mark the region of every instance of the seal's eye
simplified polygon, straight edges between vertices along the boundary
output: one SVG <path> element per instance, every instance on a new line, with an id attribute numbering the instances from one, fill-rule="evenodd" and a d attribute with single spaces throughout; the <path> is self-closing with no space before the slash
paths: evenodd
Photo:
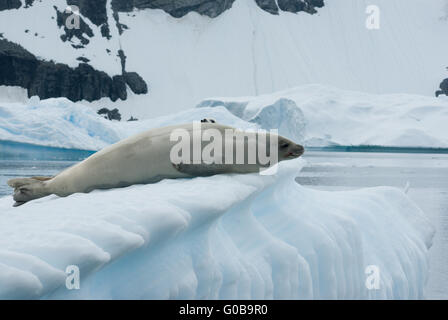
<path id="1" fill-rule="evenodd" d="M 280 148 L 287 148 L 289 145 L 289 143 L 284 143 L 280 145 Z"/>

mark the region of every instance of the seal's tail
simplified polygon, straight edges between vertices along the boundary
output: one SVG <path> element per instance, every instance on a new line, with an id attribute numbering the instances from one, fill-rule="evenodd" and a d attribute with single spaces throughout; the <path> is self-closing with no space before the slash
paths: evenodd
<path id="1" fill-rule="evenodd" d="M 46 186 L 45 181 L 49 180 L 53 177 L 32 177 L 30 178 L 20 178 L 12 179 L 7 182 L 10 187 L 14 188 L 14 193 L 13 198 L 16 202 L 15 201 L 14 207 L 19 206 L 31 200 L 43 197 L 51 194 Z"/>

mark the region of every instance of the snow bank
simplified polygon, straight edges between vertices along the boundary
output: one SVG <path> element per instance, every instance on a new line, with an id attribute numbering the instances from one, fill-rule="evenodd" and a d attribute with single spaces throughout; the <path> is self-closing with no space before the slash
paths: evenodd
<path id="1" fill-rule="evenodd" d="M 165 180 L 160 183 L 74 195 L 64 198 L 51 196 L 34 201 L 17 208 L 12 208 L 12 197 L 0 198 L 0 298 L 101 298 L 222 299 L 395 298 L 421 298 L 428 271 L 427 255 L 433 232 L 424 214 L 400 190 L 383 187 L 344 192 L 326 192 L 306 189 L 293 180 L 305 161 L 297 159 L 281 163 L 277 176 L 245 175 L 219 175 L 205 178 Z M 80 267 L 80 290 L 67 290 L 65 286 L 65 270 L 70 264 Z M 368 275 L 364 272 L 369 265 L 375 265 L 380 272 L 380 288 L 369 291 L 365 284 Z"/>
<path id="2" fill-rule="evenodd" d="M 197 107 L 224 107 L 237 116 L 247 121 L 256 123 L 265 129 L 278 128 L 280 133 L 298 141 L 302 141 L 308 146 L 343 145 L 375 145 L 384 146 L 448 148 L 448 142 L 448 99 L 404 94 L 377 95 L 343 90 L 321 85 L 307 85 L 271 94 L 254 97 L 228 98 L 216 98 L 204 100 Z"/>

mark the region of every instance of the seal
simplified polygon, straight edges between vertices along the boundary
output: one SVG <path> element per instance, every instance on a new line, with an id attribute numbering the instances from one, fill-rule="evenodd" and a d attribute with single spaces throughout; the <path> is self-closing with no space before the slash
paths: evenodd
<path id="1" fill-rule="evenodd" d="M 154 183 L 164 179 L 170 179 L 212 175 L 226 173 L 247 173 L 256 172 L 265 167 L 271 166 L 275 163 L 262 163 L 258 156 L 254 164 L 246 154 L 242 162 L 235 161 L 235 152 L 240 144 L 249 152 L 253 146 L 250 142 L 251 138 L 238 133 L 243 132 L 235 128 L 219 124 L 213 120 L 205 119 L 198 123 L 201 133 L 208 129 L 212 129 L 223 136 L 230 130 L 235 135 L 225 141 L 224 145 L 229 144 L 234 145 L 231 162 L 224 160 L 224 152 L 216 152 L 216 157 L 222 159 L 213 163 L 206 162 L 182 161 L 176 163 L 172 161 L 172 151 L 178 142 L 172 138 L 172 133 L 176 130 L 182 130 L 193 136 L 199 132 L 193 123 L 165 127 L 149 130 L 122 140 L 99 151 L 82 161 L 52 177 L 37 177 L 10 179 L 7 184 L 14 189 L 15 206 L 21 205 L 31 200 L 53 194 L 63 197 L 76 193 L 87 193 L 96 189 L 107 189 L 125 187 L 136 184 L 143 184 Z M 304 153 L 303 147 L 283 137 L 267 133 L 265 137 L 267 142 L 275 136 L 278 140 L 277 149 L 278 161 L 296 158 Z M 201 141 L 200 146 L 202 151 L 211 142 Z M 193 147 L 194 142 L 189 142 L 189 147 Z M 259 138 L 257 133 L 254 138 Z"/>

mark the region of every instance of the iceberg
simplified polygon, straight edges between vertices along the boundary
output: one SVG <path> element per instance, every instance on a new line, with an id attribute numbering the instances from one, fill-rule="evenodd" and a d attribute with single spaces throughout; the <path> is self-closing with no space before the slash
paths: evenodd
<path id="1" fill-rule="evenodd" d="M 109 121 L 98 115 L 92 107 L 79 103 L 75 103 L 65 98 L 56 98 L 41 100 L 37 97 L 32 97 L 27 103 L 7 102 L 0 102 L 0 140 L 31 144 L 52 147 L 96 151 L 132 135 L 154 128 L 188 122 L 198 121 L 204 118 L 212 118 L 223 123 L 243 129 L 256 129 L 256 125 L 242 120 L 232 114 L 225 107 L 217 108 L 191 109 L 171 115 L 140 121 L 125 122 Z"/>
<path id="2" fill-rule="evenodd" d="M 200 120 L 204 118 L 212 118 L 221 123 L 243 129 L 277 129 L 280 134 L 308 147 L 335 146 L 373 146 L 427 148 L 448 148 L 448 128 L 445 124 L 448 117 L 448 99 L 404 94 L 377 95 L 343 90 L 321 85 L 306 85 L 271 94 L 252 97 L 222 98 L 210 98 L 203 101 L 193 108 L 161 117 L 129 122 L 111 121 L 104 119 L 95 112 L 95 106 L 82 102 L 74 103 L 64 98 L 40 100 L 35 96 L 25 102 L 0 101 L 0 139 L 22 143 L 28 143 L 45 146 L 96 151 L 127 137 L 154 128 Z"/>
<path id="3" fill-rule="evenodd" d="M 434 148 L 448 148 L 448 129 L 445 124 L 448 117 L 448 100 L 444 98 L 439 98 L 407 94 L 373 94 L 344 90 L 322 85 L 306 85 L 270 94 L 251 97 L 221 98 L 207 98 L 197 105 L 198 108 L 223 107 L 235 115 L 245 120 L 257 124 L 264 129 L 278 128 L 280 134 L 303 143 L 307 146 L 325 146 L 334 145 L 353 146 L 368 145 L 397 147 Z"/>
<path id="4" fill-rule="evenodd" d="M 211 99 L 202 101 L 197 107 L 199 108 L 214 107 L 224 107 L 236 116 L 248 122 L 256 124 L 262 129 L 268 130 L 273 129 L 278 129 L 279 134 L 295 141 L 303 143 L 306 133 L 306 121 L 302 111 L 293 100 L 285 98 L 281 98 L 271 104 L 270 103 L 258 105 L 254 108 L 248 107 L 250 101 L 231 101 L 215 100 Z"/>
<path id="5" fill-rule="evenodd" d="M 49 196 L 13 209 L 11 196 L 0 198 L 0 298 L 53 299 L 362 299 L 416 299 L 424 297 L 424 287 L 428 272 L 428 253 L 434 231 L 423 212 L 399 189 L 382 187 L 340 192 L 327 192 L 305 188 L 294 180 L 305 163 L 303 158 L 281 162 L 276 175 L 236 174 L 188 179 L 164 180 L 159 183 L 73 195 L 65 198 Z M 79 289 L 67 286 L 67 280 L 74 265 L 79 271 Z M 376 270 L 376 286 L 369 285 L 372 275 L 371 270 Z"/>

